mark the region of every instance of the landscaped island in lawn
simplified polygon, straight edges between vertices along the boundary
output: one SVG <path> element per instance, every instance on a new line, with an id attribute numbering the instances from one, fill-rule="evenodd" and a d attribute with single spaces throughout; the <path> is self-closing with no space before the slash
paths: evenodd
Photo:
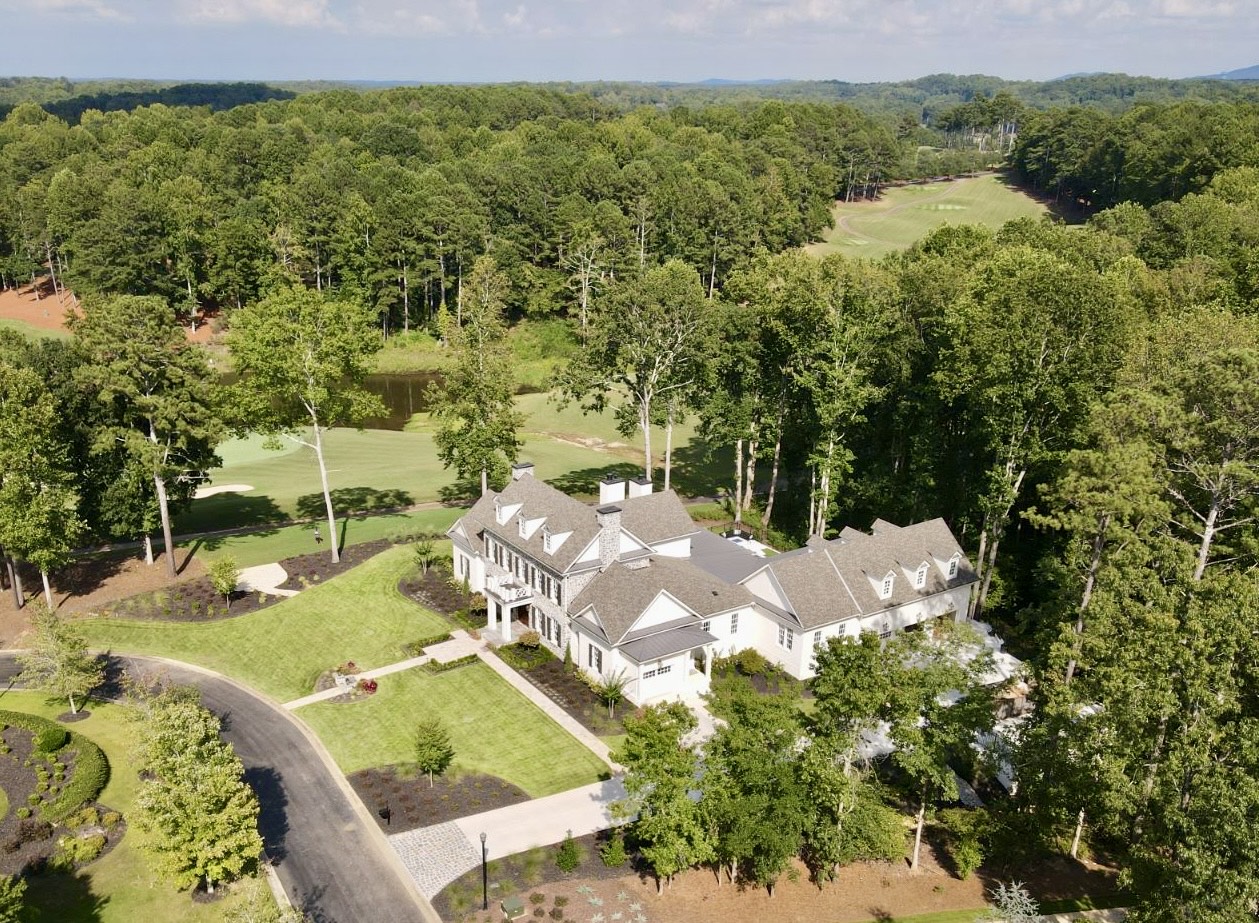
<path id="1" fill-rule="evenodd" d="M 129 824 L 118 844 L 74 873 L 43 873 L 29 876 L 25 905 L 40 910 L 40 921 L 90 921 L 96 923 L 215 923 L 246 903 L 270 899 L 253 879 L 229 887 L 220 900 L 212 904 L 194 903 L 187 892 L 180 892 L 153 872 L 141 849 L 145 835 Z M 93 702 L 88 716 L 72 725 L 73 732 L 92 741 L 103 750 L 111 766 L 110 779 L 96 800 L 126 820 L 135 809 L 140 782 L 135 771 L 128 771 L 134 726 L 127 720 L 123 706 Z M 0 695 L 0 708 L 54 719 L 65 711 L 64 700 L 49 700 L 44 694 L 9 690 Z"/>

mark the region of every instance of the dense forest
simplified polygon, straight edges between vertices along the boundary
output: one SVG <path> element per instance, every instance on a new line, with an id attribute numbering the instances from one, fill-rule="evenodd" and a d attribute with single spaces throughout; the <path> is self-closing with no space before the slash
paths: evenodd
<path id="1" fill-rule="evenodd" d="M 163 410 L 121 412 L 131 383 L 114 360 L 132 329 L 178 358 L 183 381 L 204 379 L 205 366 L 171 330 L 215 310 L 254 319 L 236 328 L 258 368 L 278 350 L 257 344 L 286 317 L 324 330 L 344 321 L 355 347 L 420 326 L 446 341 L 469 367 L 491 369 L 503 322 L 562 317 L 571 332 L 571 358 L 556 379 L 557 396 L 596 409 L 614 407 L 627 433 L 697 417 L 705 446 L 731 460 L 727 491 L 734 516 L 786 545 L 880 517 L 900 523 L 945 516 L 981 574 L 975 614 L 996 622 L 1034 669 L 1036 710 L 1007 756 L 1021 778 L 1017 796 L 994 804 L 981 844 L 999 856 L 1030 849 L 1107 851 L 1122 862 L 1140 921 L 1248 920 L 1259 897 L 1259 854 L 1248 836 L 1259 807 L 1259 658 L 1254 639 L 1259 518 L 1259 104 L 1243 100 L 1143 103 L 1118 114 L 1082 107 L 1037 111 L 1011 93 L 959 100 L 935 128 L 872 117 L 844 104 L 771 100 L 626 110 L 596 95 L 530 87 L 427 88 L 309 94 L 221 111 L 160 106 L 86 115 L 75 127 L 26 102 L 0 123 L 0 257 L 6 282 L 72 287 L 89 307 L 76 346 L 0 344 L 0 408 L 40 407 L 21 438 L 62 440 L 61 465 L 28 476 L 0 475 L 0 500 L 33 509 L 31 485 L 48 484 L 48 522 L 0 534 L 7 551 L 49 569 L 68 556 L 66 516 L 81 495 L 75 527 L 106 535 L 155 529 L 153 478 L 209 466 L 221 427 L 206 389 Z M 832 199 L 912 171 L 922 132 L 952 132 L 952 143 L 990 159 L 1007 151 L 1013 171 L 1039 190 L 1092 206 L 1085 226 L 1019 220 L 999 230 L 949 225 L 884 261 L 814 260 L 797 249 L 827 226 Z M 458 374 L 437 444 L 467 479 L 500 477 L 517 444 L 507 377 Z M 823 855 L 816 872 L 861 853 L 831 841 L 784 840 L 778 828 L 774 856 Z M 130 441 L 92 438 L 56 407 L 91 411 L 93 393 L 111 396 L 103 433 L 131 433 Z M 839 695 L 826 740 L 842 753 L 877 714 L 855 714 Z M 144 445 L 166 419 L 186 421 L 160 461 Z M 947 783 L 910 790 L 921 811 L 951 794 Z M 873 666 L 836 653 L 835 680 Z M 844 815 L 846 837 L 880 813 Z"/>

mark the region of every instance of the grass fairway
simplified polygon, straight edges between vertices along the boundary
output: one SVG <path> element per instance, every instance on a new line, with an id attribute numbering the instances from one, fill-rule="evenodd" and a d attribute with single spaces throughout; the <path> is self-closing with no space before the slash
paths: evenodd
<path id="1" fill-rule="evenodd" d="M 180 923 L 210 923 L 223 920 L 228 912 L 242 904 L 244 884 L 223 900 L 212 904 L 194 904 L 186 892 L 179 892 L 152 872 L 140 847 L 144 837 L 133 824 L 115 849 L 74 875 L 50 874 L 30 876 L 26 900 L 27 907 L 39 909 L 39 920 L 63 923 Z M 91 702 L 89 718 L 73 725 L 74 730 L 93 740 L 105 753 L 111 765 L 110 781 L 98 800 L 133 820 L 138 788 L 137 773 L 128 770 L 132 728 L 119 705 Z M 30 713 L 53 719 L 67 708 L 62 700 L 51 702 L 42 693 L 9 691 L 0 694 L 0 708 Z"/>
<path id="2" fill-rule="evenodd" d="M 307 524 L 276 527 L 257 532 L 227 536 L 217 536 L 177 543 L 179 547 L 211 561 L 230 554 L 241 568 L 277 561 L 318 551 L 321 547 L 314 542 L 312 525 Z M 464 513 L 462 508 L 440 508 L 340 519 L 344 546 L 382 539 L 391 539 L 419 532 L 444 532 Z"/>
<path id="3" fill-rule="evenodd" d="M 838 203 L 833 210 L 833 228 L 826 233 L 822 242 L 809 245 L 806 250 L 817 257 L 839 252 L 850 257 L 878 258 L 892 252 L 906 249 L 933 229 L 944 224 L 980 224 L 996 228 L 1008 221 L 1023 217 L 1039 217 L 1047 213 L 1045 206 L 1028 196 L 1007 186 L 996 174 L 948 182 L 890 188 L 875 202 Z"/>
<path id="4" fill-rule="evenodd" d="M 402 597 L 396 584 L 412 566 L 410 547 L 399 546 L 386 551 L 349 572 L 262 611 L 236 618 L 202 624 L 91 618 L 80 623 L 91 645 L 97 649 L 165 656 L 207 667 L 242 681 L 282 703 L 311 693 L 318 674 L 350 659 L 366 670 L 403 659 L 402 645 L 411 640 L 444 632 L 449 627 L 439 616 Z"/>
<path id="5" fill-rule="evenodd" d="M 344 772 L 413 761 L 413 724 L 421 717 L 438 716 L 448 727 L 455 752 L 455 769 L 492 774 L 512 782 L 536 798 L 597 781 L 605 765 L 486 665 L 479 663 L 432 676 L 416 668 L 380 678 L 378 692 L 368 700 L 342 704 L 321 703 L 304 707 L 296 713 L 316 731 Z"/>

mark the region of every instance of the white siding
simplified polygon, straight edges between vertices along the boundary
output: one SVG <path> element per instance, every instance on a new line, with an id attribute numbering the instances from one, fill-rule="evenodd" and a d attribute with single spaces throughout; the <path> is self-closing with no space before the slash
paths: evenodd
<path id="1" fill-rule="evenodd" d="M 664 557 L 683 558 L 689 558 L 691 554 L 691 540 L 688 536 L 683 538 L 660 543 L 652 546 L 654 551 Z"/>
<path id="2" fill-rule="evenodd" d="M 693 615 L 692 611 L 687 608 L 666 592 L 661 591 L 638 618 L 629 630 L 634 631 L 651 627 Z"/>

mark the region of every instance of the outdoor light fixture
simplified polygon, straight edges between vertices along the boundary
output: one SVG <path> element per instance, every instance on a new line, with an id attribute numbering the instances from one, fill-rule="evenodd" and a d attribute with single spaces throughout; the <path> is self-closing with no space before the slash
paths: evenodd
<path id="1" fill-rule="evenodd" d="M 482 849 L 483 907 L 483 911 L 488 911 L 488 882 L 487 859 L 487 834 L 481 831 L 480 838 Z"/>

